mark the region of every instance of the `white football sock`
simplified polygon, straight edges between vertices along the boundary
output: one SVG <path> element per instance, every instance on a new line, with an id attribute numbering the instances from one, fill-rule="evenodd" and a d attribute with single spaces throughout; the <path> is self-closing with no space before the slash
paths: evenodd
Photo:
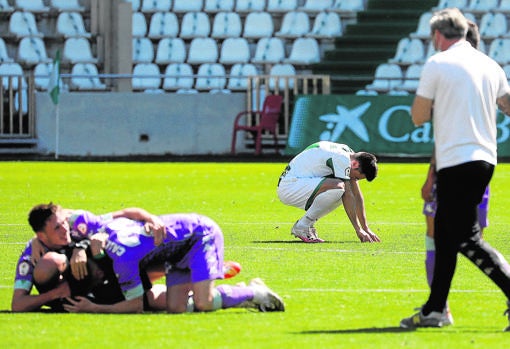
<path id="1" fill-rule="evenodd" d="M 331 189 L 317 195 L 311 205 L 306 212 L 305 216 L 302 217 L 298 222 L 298 226 L 304 227 L 302 226 L 310 227 L 319 219 L 332 211 L 337 208 L 342 204 L 342 197 L 345 191 L 342 189 Z"/>

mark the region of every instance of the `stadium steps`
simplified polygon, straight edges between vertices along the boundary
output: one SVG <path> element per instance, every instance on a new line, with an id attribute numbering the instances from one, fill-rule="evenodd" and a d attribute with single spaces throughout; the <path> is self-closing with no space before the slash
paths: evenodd
<path id="1" fill-rule="evenodd" d="M 18 138 L 15 137 L 11 138 L 0 138 L 0 154 L 37 154 L 37 139 L 33 138 L 22 138 L 24 137 Z"/>
<path id="2" fill-rule="evenodd" d="M 416 30 L 420 16 L 424 12 L 428 11 L 437 4 L 437 0 L 369 0 L 366 10 L 357 14 L 357 23 L 348 25 L 343 35 L 335 40 L 335 48 L 324 53 L 324 57 L 321 62 L 313 65 L 312 69 L 315 74 L 327 74 L 331 76 L 333 94 L 352 94 L 361 89 L 373 81 L 376 67 L 395 55 L 399 40 Z"/>

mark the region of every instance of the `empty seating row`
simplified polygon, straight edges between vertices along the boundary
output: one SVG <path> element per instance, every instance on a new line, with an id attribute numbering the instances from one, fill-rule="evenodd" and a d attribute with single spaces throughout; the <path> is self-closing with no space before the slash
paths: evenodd
<path id="1" fill-rule="evenodd" d="M 305 65 L 318 62 L 320 58 L 320 50 L 318 42 L 312 38 L 298 38 L 292 42 L 289 55 L 286 55 L 285 42 L 279 38 L 272 37 L 260 39 L 257 43 L 254 55 L 251 54 L 250 46 L 247 40 L 243 38 L 228 38 L 219 45 L 216 40 L 209 38 L 196 38 L 191 41 L 188 50 L 184 41 L 179 38 L 164 38 L 159 41 L 156 50 L 149 38 L 133 38 L 132 50 L 132 58 L 134 63 L 145 62 L 145 63 L 154 62 L 158 64 L 177 63 L 186 62 L 192 64 L 211 63 L 218 62 L 223 64 L 246 63 L 268 64 L 284 62 L 301 65 Z"/>
<path id="2" fill-rule="evenodd" d="M 437 6 L 432 9 L 436 10 L 449 7 L 455 7 L 459 8 L 462 12 L 482 13 L 492 11 L 510 11 L 510 0 L 440 0 Z"/>
<path id="3" fill-rule="evenodd" d="M 362 10 L 364 7 L 364 0 L 306 0 L 303 6 L 299 6 L 298 0 L 266 0 L 249 0 L 128 0 L 132 5 L 133 11 L 139 11 L 147 13 L 159 12 L 161 11 L 166 12 L 183 13 L 197 11 L 211 12 L 230 11 L 234 11 L 239 13 L 248 12 L 266 11 L 270 12 L 281 13 L 297 10 L 297 9 L 310 12 L 318 12 L 326 10 L 350 13 Z"/>
<path id="4" fill-rule="evenodd" d="M 416 63 L 422 63 L 426 61 L 426 59 L 436 52 L 433 47 L 432 42 L 429 41 L 427 49 L 421 40 L 414 38 L 415 39 L 408 38 L 404 38 L 399 41 L 395 56 L 389 60 L 389 63 L 395 63 L 401 65 L 408 65 Z M 492 58 L 501 65 L 504 65 L 510 63 L 510 37 L 506 37 L 504 38 L 497 38 L 491 41 L 488 47 L 486 47 L 484 41 L 480 41 L 479 49 Z"/>
<path id="5" fill-rule="evenodd" d="M 365 87 L 365 89 L 357 92 L 357 94 L 368 95 L 376 95 L 382 93 L 386 93 L 395 95 L 399 95 L 415 93 L 417 88 L 423 65 L 419 64 L 413 64 L 407 67 L 406 71 L 399 70 L 400 67 L 393 64 L 383 63 L 377 67 L 375 77 L 373 82 Z M 510 62 L 502 66 L 507 76 L 510 76 Z"/>
<path id="6" fill-rule="evenodd" d="M 7 0 L 0 0 L 0 12 L 8 13 L 20 10 L 21 11 L 27 11 L 33 13 L 47 13 L 53 10 L 61 12 L 66 11 L 76 11 L 81 12 L 85 11 L 85 7 L 81 5 L 78 0 L 49 0 L 49 6 L 46 6 L 42 0 L 14 0 L 14 6 L 11 6 Z"/>
<path id="7" fill-rule="evenodd" d="M 180 37 L 184 39 L 199 37 L 227 38 L 232 37 L 258 38 L 267 36 L 292 37 L 310 36 L 320 38 L 332 38 L 341 35 L 343 31 L 342 22 L 338 14 L 333 12 L 319 12 L 311 25 L 308 14 L 302 11 L 292 11 L 284 14 L 280 30 L 275 31 L 273 19 L 269 12 L 252 12 L 246 18 L 243 25 L 240 15 L 235 12 L 220 12 L 215 14 L 211 28 L 209 16 L 206 12 L 187 12 L 180 23 L 175 13 L 169 12 L 157 12 L 151 15 L 149 25 L 143 12 L 134 12 L 132 21 L 133 25 L 133 37 L 142 37 L 147 36 L 151 38 L 172 37 Z"/>
<path id="8" fill-rule="evenodd" d="M 29 36 L 44 37 L 45 35 L 38 29 L 36 20 L 34 15 L 32 12 L 22 11 L 17 11 L 12 13 L 9 19 L 8 32 L 6 36 L 11 36 L 17 39 Z M 86 31 L 82 15 L 77 12 L 72 11 L 68 12 L 63 12 L 59 14 L 57 18 L 55 32 L 57 36 L 70 37 L 91 37 L 90 33 Z"/>
<path id="9" fill-rule="evenodd" d="M 169 64 L 164 70 L 164 76 L 160 72 L 160 68 L 155 64 L 142 63 L 134 65 L 132 81 L 134 90 L 141 90 L 162 88 L 169 91 L 193 89 L 200 90 L 222 89 L 226 88 L 235 91 L 246 90 L 249 76 L 254 77 L 260 74 L 256 66 L 252 64 L 236 64 L 232 66 L 227 77 L 225 66 L 218 64 L 203 64 L 198 67 L 195 75 L 192 66 L 186 63 L 177 63 Z M 96 65 L 92 63 L 78 63 L 73 65 L 70 74 L 64 74 L 67 84 L 61 78 L 60 85 L 63 90 L 104 90 L 108 87 L 102 82 Z M 20 64 L 13 62 L 0 64 L 0 72 L 4 89 L 10 88 L 16 90 L 28 88 L 23 69 Z M 277 87 L 281 89 L 294 86 L 294 82 L 291 77 L 296 75 L 296 69 L 290 64 L 277 64 L 270 69 L 270 77 L 269 88 L 273 90 Z M 35 88 L 39 90 L 47 90 L 53 66 L 52 62 L 38 64 L 33 68 L 34 82 Z"/>
<path id="10" fill-rule="evenodd" d="M 480 21 L 470 12 L 465 13 L 466 18 L 478 24 L 480 33 L 482 39 L 490 39 L 498 37 L 510 35 L 508 32 L 508 21 L 506 15 L 502 13 L 487 12 L 482 15 Z M 421 15 L 416 31 L 410 34 L 410 37 L 414 38 L 427 39 L 430 37 L 430 27 L 429 22 L 433 12 L 426 12 Z"/>
<path id="11" fill-rule="evenodd" d="M 10 56 L 6 47 L 4 40 L 0 37 L 0 62 L 11 62 L 16 61 L 24 65 L 30 66 L 39 63 L 49 62 L 52 60 L 48 56 L 45 44 L 42 38 L 38 37 L 25 37 L 19 41 L 17 48 L 17 55 L 16 59 Z M 76 38 L 72 37 L 65 40 L 63 48 L 62 62 L 67 63 L 74 63 L 82 62 L 97 63 L 97 58 L 93 56 L 90 42 L 87 38 L 79 37 Z"/>
<path id="12" fill-rule="evenodd" d="M 227 77 L 225 66 L 217 63 L 206 63 L 199 66 L 195 76 L 191 65 L 184 63 L 174 63 L 167 66 L 162 80 L 160 69 L 156 64 L 150 63 L 141 63 L 134 66 L 132 84 L 134 90 L 161 89 L 173 91 L 194 89 L 199 91 L 204 90 L 244 90 L 247 88 L 248 81 L 247 77 L 259 75 L 259 72 L 254 64 L 235 64 L 231 69 Z M 272 67 L 270 73 L 269 88 L 273 90 L 278 87 L 280 89 L 287 87 L 292 88 L 294 83 L 291 77 L 296 75 L 296 70 L 291 64 L 279 64 Z"/>

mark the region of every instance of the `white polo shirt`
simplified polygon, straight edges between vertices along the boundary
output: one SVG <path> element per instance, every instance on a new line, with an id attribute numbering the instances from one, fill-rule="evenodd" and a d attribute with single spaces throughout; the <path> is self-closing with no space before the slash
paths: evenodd
<path id="1" fill-rule="evenodd" d="M 496 114 L 497 110 L 496 99 L 510 91 L 505 73 L 499 64 L 481 52 L 475 49 L 466 40 L 461 40 L 449 48 L 430 57 L 424 66 L 416 94 L 434 101 L 433 110 L 433 117 L 436 159 L 437 170 L 472 161 L 483 160 L 495 165 L 497 161 L 497 141 Z"/>

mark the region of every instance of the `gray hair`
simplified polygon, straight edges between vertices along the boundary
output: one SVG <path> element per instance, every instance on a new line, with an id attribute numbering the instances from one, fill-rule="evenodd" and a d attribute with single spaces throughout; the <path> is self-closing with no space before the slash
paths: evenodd
<path id="1" fill-rule="evenodd" d="M 456 8 L 447 8 L 436 12 L 435 12 L 430 21 L 431 34 L 436 30 L 437 30 L 447 39 L 465 38 L 468 30 L 468 22 L 460 10 Z"/>

